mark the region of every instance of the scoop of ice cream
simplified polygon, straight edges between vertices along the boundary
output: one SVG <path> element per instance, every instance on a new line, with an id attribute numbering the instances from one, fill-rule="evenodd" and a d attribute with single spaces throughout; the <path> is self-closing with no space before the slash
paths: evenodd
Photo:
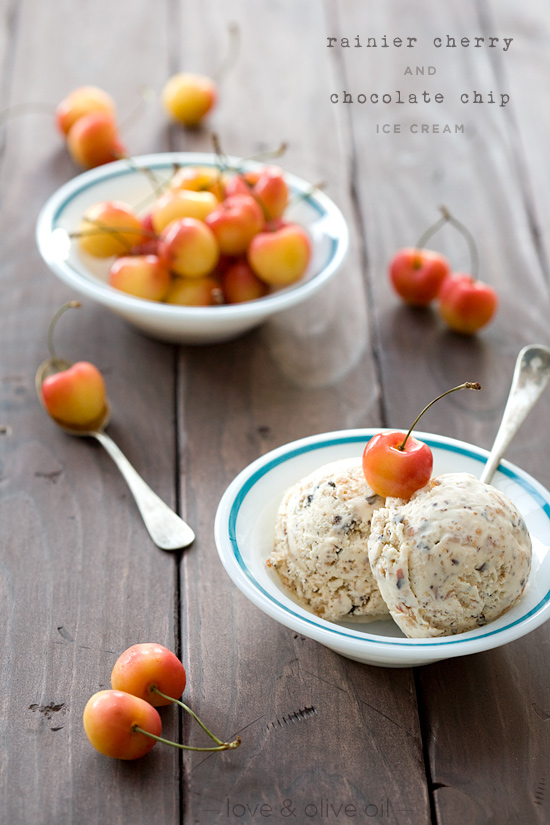
<path id="1" fill-rule="evenodd" d="M 351 617 L 366 620 L 388 613 L 371 571 L 368 557 L 367 544 L 373 512 L 384 504 L 384 500 L 375 494 L 366 483 L 359 458 L 341 460 L 327 464 L 295 484 L 285 493 L 278 512 L 274 549 L 267 563 L 277 571 L 283 583 L 302 605 L 324 619 L 333 621 Z"/>
<path id="2" fill-rule="evenodd" d="M 408 637 L 426 637 L 450 635 L 476 628 L 496 619 L 512 606 L 522 594 L 529 574 L 531 559 L 531 541 L 524 521 L 514 504 L 500 491 L 466 473 L 448 473 L 435 478 L 425 487 L 415 493 L 409 501 L 391 498 L 373 515 L 369 546 L 369 561 L 380 590 L 393 618 Z"/>

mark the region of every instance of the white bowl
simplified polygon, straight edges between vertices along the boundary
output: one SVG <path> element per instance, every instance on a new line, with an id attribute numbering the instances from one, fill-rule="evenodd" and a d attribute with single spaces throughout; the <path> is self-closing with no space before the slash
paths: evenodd
<path id="1" fill-rule="evenodd" d="M 106 281 L 110 261 L 81 257 L 77 244 L 68 234 L 77 230 L 85 210 L 96 202 L 113 199 L 124 201 L 134 207 L 146 210 L 155 197 L 150 180 L 139 168 L 148 167 L 159 181 L 171 179 L 175 164 L 181 166 L 194 165 L 217 166 L 214 154 L 190 153 L 163 153 L 137 157 L 130 162 L 120 160 L 81 174 L 64 185 L 51 196 L 42 209 L 37 222 L 36 237 L 39 250 L 45 262 L 58 277 L 77 292 L 102 304 L 145 333 L 159 339 L 181 343 L 210 343 L 233 338 L 260 324 L 270 316 L 306 300 L 325 284 L 337 272 L 348 249 L 348 228 L 343 215 L 329 197 L 317 190 L 312 194 L 310 184 L 290 174 L 284 173 L 292 195 L 302 195 L 289 209 L 289 217 L 308 231 L 312 244 L 312 257 L 307 271 L 298 283 L 257 300 L 239 304 L 213 307 L 192 307 L 174 306 L 133 297 L 110 286 Z M 261 164 L 230 157 L 227 161 L 229 165 L 249 169 L 260 168 Z"/>
<path id="2" fill-rule="evenodd" d="M 342 458 L 361 456 L 365 444 L 379 429 L 365 429 L 326 433 L 299 440 L 269 452 L 244 469 L 229 486 L 220 501 L 215 520 L 215 538 L 220 558 L 229 576 L 246 597 L 267 614 L 285 626 L 351 659 L 368 664 L 390 667 L 410 667 L 495 648 L 523 636 L 550 618 L 550 493 L 529 475 L 508 462 L 502 462 L 492 483 L 514 502 L 524 517 L 533 541 L 532 570 L 523 595 L 516 605 L 497 620 L 477 629 L 453 636 L 425 639 L 407 639 L 391 619 L 366 623 L 330 622 L 317 617 L 296 603 L 285 590 L 275 573 L 267 567 L 266 560 L 272 551 L 276 513 L 284 491 L 292 484 L 324 464 Z M 446 472 L 470 472 L 478 477 L 489 453 L 474 446 L 438 435 L 414 433 L 431 446 L 434 456 L 434 475 Z"/>

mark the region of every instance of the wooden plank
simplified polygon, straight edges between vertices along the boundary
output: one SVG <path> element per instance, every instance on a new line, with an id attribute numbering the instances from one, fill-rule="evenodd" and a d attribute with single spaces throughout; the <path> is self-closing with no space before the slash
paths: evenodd
<path id="1" fill-rule="evenodd" d="M 483 383 L 483 394 L 453 396 L 431 410 L 422 427 L 490 447 L 509 387 L 515 356 L 523 344 L 547 340 L 548 292 L 540 252 L 533 236 L 527 199 L 530 181 L 523 182 L 517 162 L 517 139 L 508 114 L 492 106 L 465 113 L 458 99 L 462 90 L 504 90 L 503 73 L 497 70 L 505 59 L 459 51 L 434 56 L 429 44 L 437 35 L 510 35 L 508 22 L 493 9 L 496 32 L 473 3 L 428 4 L 419 29 L 414 7 L 398 0 L 365 9 L 363 14 L 341 2 L 336 34 L 417 35 L 424 45 L 415 53 L 415 63 L 437 66 L 429 90 L 442 89 L 448 98 L 443 118 L 434 105 L 425 105 L 420 116 L 403 106 L 401 115 L 394 107 L 383 113 L 350 109 L 357 165 L 359 203 L 368 255 L 375 336 L 381 364 L 387 423 L 396 426 L 444 388 L 469 378 Z M 416 679 L 423 723 L 424 744 L 437 823 L 444 825 L 467 822 L 540 822 L 548 815 L 540 766 L 548 756 L 548 735 L 544 720 L 548 628 L 543 629 L 501 650 L 418 669 Z M 477 234 L 484 276 L 496 286 L 502 303 L 495 323 L 472 341 L 445 332 L 432 312 L 413 312 L 399 306 L 387 283 L 386 264 L 396 248 L 413 243 L 435 216 L 438 203 L 444 203 Z M 408 60 L 376 54 L 358 55 L 341 53 L 342 78 L 351 86 L 361 78 L 379 91 L 406 88 L 403 72 Z M 546 395 L 509 450 L 508 456 L 548 485 L 548 467 L 536 433 L 544 433 L 550 402 Z M 405 131 L 412 123 L 465 122 L 465 134 L 376 135 L 376 122 L 400 120 Z M 468 264 L 463 245 L 447 231 L 438 239 L 436 248 L 448 254 L 457 268 Z"/>
<path id="2" fill-rule="evenodd" d="M 300 822 L 307 805 L 354 805 L 362 813 L 368 805 L 387 805 L 405 821 L 430 821 L 411 671 L 385 671 L 352 663 L 272 622 L 244 600 L 229 581 L 218 560 L 211 533 L 216 506 L 227 484 L 247 463 L 272 447 L 311 433 L 379 422 L 376 366 L 370 354 L 368 321 L 362 281 L 361 249 L 349 193 L 351 188 L 344 120 L 322 104 L 332 68 L 320 48 L 327 33 L 321 5 L 316 2 L 264 4 L 260 14 L 251 2 L 186 3 L 179 39 L 185 68 L 205 64 L 223 41 L 227 21 L 236 20 L 243 30 L 240 60 L 223 87 L 223 99 L 211 122 L 229 154 L 247 155 L 288 140 L 289 150 L 279 162 L 283 167 L 312 181 L 325 180 L 327 193 L 343 208 L 352 226 L 352 252 L 335 286 L 305 307 L 286 314 L 241 339 L 222 346 L 182 350 L 180 405 L 182 468 L 187 510 L 199 531 L 196 545 L 184 557 L 182 615 L 190 673 L 189 696 L 193 706 L 226 736 L 241 731 L 243 747 L 221 758 L 186 757 L 187 820 L 212 823 L 232 820 L 264 805 L 280 820 L 293 807 Z M 192 148 L 209 148 L 205 129 L 192 137 Z M 399 753 L 402 769 L 396 773 L 394 754 Z M 188 135 L 176 136 L 178 143 L 189 145 Z M 309 707 L 297 724 L 290 721 Z"/>
<path id="3" fill-rule="evenodd" d="M 76 173 L 48 114 L 26 114 L 3 126 L 2 182 L 3 268 L 1 375 L 2 477 L 0 505 L 2 532 L 0 628 L 2 636 L 0 751 L 0 791 L 3 821 L 44 823 L 176 821 L 179 807 L 179 787 L 171 779 L 177 773 L 178 753 L 159 748 L 139 764 L 128 765 L 101 758 L 85 739 L 80 718 L 86 701 L 97 689 L 108 686 L 110 671 L 117 655 L 132 642 L 156 639 L 172 647 L 176 641 L 175 558 L 153 547 L 122 478 L 106 454 L 91 444 L 62 435 L 40 408 L 34 392 L 34 370 L 46 355 L 45 338 L 48 318 L 62 302 L 75 296 L 52 277 L 40 260 L 34 244 L 34 224 L 41 205 L 52 191 Z M 9 73 L 3 77 L 3 105 L 55 102 L 76 85 L 92 82 L 109 90 L 120 103 L 121 113 L 134 109 L 141 85 L 163 75 L 163 6 L 140 3 L 96 6 L 24 2 L 3 7 L 3 23 L 10 33 Z M 174 349 L 141 338 L 104 310 L 85 301 L 82 309 L 59 324 L 58 350 L 69 359 L 87 358 L 104 371 L 113 406 L 112 436 L 159 494 L 175 504 Z M 139 151 L 152 148 L 156 132 L 145 119 L 134 136 Z M 166 734 L 177 734 L 177 715 L 164 713 Z M 114 73 L 114 66 L 135 68 Z"/>

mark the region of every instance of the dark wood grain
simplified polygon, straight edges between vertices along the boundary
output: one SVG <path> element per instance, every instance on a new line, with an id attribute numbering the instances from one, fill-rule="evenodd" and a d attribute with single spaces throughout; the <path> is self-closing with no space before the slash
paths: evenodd
<path id="1" fill-rule="evenodd" d="M 355 663 L 273 622 L 236 591 L 218 560 L 212 531 L 216 507 L 229 481 L 251 461 L 274 447 L 313 433 L 364 426 L 406 426 L 430 398 L 462 380 L 480 380 L 484 392 L 455 394 L 429 411 L 421 427 L 489 448 L 506 400 L 517 351 L 526 343 L 549 341 L 547 142 L 548 10 L 543 0 L 454 0 L 417 5 L 403 0 L 367 4 L 348 0 L 186 0 L 81 3 L 23 1 L 0 6 L 0 108 L 26 106 L 25 112 L 2 123 L 0 142 L 0 338 L 0 824 L 27 825 L 210 823 L 270 821 L 372 821 L 400 825 L 538 825 L 548 820 L 549 697 L 547 675 L 549 632 L 545 627 L 501 649 L 416 669 L 383 669 Z M 45 336 L 50 315 L 73 294 L 48 272 L 35 249 L 33 224 L 46 197 L 77 172 L 51 122 L 53 105 L 72 88 L 88 82 L 106 88 L 117 101 L 124 138 L 132 155 L 171 149 L 210 151 L 215 130 L 226 153 L 247 157 L 288 142 L 281 167 L 323 187 L 342 209 L 351 228 L 350 252 L 338 279 L 308 303 L 223 346 L 179 347 L 148 340 L 90 301 L 62 319 L 55 339 L 66 358 L 93 360 L 105 375 L 114 411 L 110 433 L 153 488 L 194 526 L 197 541 L 182 554 L 163 553 L 153 546 L 122 478 L 100 446 L 63 435 L 47 417 L 35 398 L 34 370 L 46 355 Z M 117 654 L 136 641 L 159 641 L 180 653 L 188 672 L 187 701 L 219 736 L 241 735 L 243 747 L 227 754 L 179 754 L 161 746 L 136 764 L 104 759 L 93 751 L 83 735 L 81 716 L 87 697 L 107 684 Z M 443 204 L 470 227 L 478 239 L 482 277 L 497 287 L 501 306 L 493 324 L 473 339 L 448 333 L 434 311 L 403 308 L 389 287 L 386 264 L 395 249 L 414 244 Z M 160 89 L 169 73 L 186 69 L 213 74 L 222 62 L 232 21 L 241 29 L 239 60 L 222 81 L 219 104 L 205 127 L 191 132 L 169 123 L 159 102 Z M 550 397 L 545 395 L 510 447 L 508 457 L 550 487 L 547 427 Z M 422 87 L 446 92 L 445 106 L 349 105 L 330 103 L 330 93 L 406 91 Z M 434 36 L 514 36 L 509 52 L 431 49 Z M 419 37 L 415 51 L 327 48 L 327 37 Z M 470 265 L 465 241 L 446 227 L 433 242 L 459 270 Z M 166 735 L 204 744 L 202 731 L 169 708 L 162 717 Z M 510 92 L 510 106 L 464 106 L 458 95 L 478 89 Z M 410 125 L 464 123 L 461 134 L 410 133 Z M 436 73 L 421 79 L 404 75 L 406 65 L 435 65 Z M 401 134 L 380 134 L 376 124 L 400 122 Z"/>

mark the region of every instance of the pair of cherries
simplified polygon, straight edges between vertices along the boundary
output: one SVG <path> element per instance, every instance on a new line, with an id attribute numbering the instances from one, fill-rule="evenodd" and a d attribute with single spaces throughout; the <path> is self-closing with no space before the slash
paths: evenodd
<path id="1" fill-rule="evenodd" d="M 474 238 L 466 227 L 449 213 L 447 207 L 440 207 L 442 217 L 424 233 L 415 247 L 401 249 L 392 258 L 389 265 L 389 275 L 393 288 L 406 304 L 416 307 L 426 307 L 437 299 L 439 315 L 451 330 L 464 334 L 473 334 L 489 323 L 494 316 L 498 306 L 498 298 L 494 289 L 478 278 L 479 257 Z M 425 248 L 425 243 L 447 223 L 451 224 L 467 241 L 470 252 L 470 273 L 452 272 L 448 260 L 439 253 Z"/>
<path id="2" fill-rule="evenodd" d="M 213 735 L 193 711 L 179 699 L 186 687 L 186 673 L 183 664 L 172 652 L 162 645 L 153 643 L 141 643 L 132 646 L 122 653 L 114 665 L 111 676 L 112 689 L 99 691 L 88 700 L 83 715 L 83 723 L 86 734 L 93 747 L 103 755 L 124 760 L 137 759 L 151 750 L 158 741 L 184 750 L 205 751 L 233 750 L 241 744 L 239 736 L 230 742 L 225 742 Z M 173 742 L 162 737 L 162 723 L 157 707 L 173 704 L 177 704 L 193 717 L 216 744 L 209 747 L 195 747 Z"/>

